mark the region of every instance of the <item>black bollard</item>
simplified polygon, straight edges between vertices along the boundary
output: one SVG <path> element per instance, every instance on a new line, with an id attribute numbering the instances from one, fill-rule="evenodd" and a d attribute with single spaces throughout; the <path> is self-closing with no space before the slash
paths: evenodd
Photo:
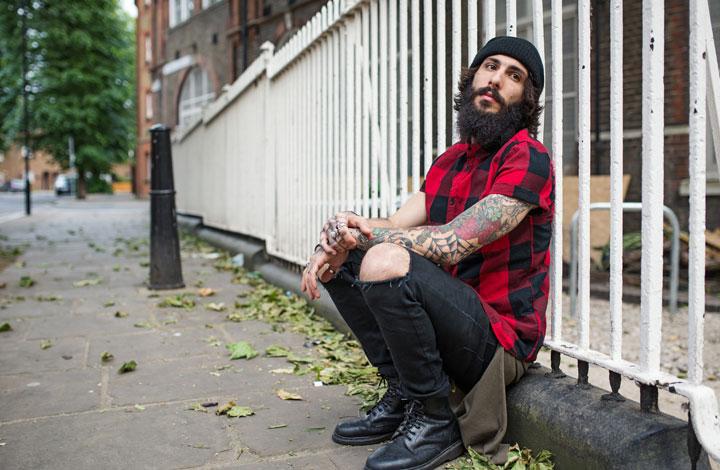
<path id="1" fill-rule="evenodd" d="M 151 139 L 151 188 L 150 193 L 151 203 L 150 272 L 149 289 L 173 289 L 185 287 L 182 277 L 180 253 L 175 202 L 170 135 L 170 130 L 162 124 L 157 124 L 150 129 Z"/>

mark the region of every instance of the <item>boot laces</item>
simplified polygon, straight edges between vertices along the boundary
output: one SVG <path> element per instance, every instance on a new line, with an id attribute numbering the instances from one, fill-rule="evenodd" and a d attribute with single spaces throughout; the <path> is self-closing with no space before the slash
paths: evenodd
<path id="1" fill-rule="evenodd" d="M 392 438 L 406 435 L 409 437 L 413 437 L 417 432 L 417 431 L 423 427 L 425 415 L 422 403 L 417 400 L 412 400 L 406 405 L 405 416 Z"/>
<path id="2" fill-rule="evenodd" d="M 402 399 L 403 397 L 402 393 L 398 384 L 397 383 L 388 381 L 385 377 L 382 377 L 379 386 L 385 384 L 387 385 L 387 389 L 385 393 L 381 399 L 368 411 L 368 415 L 373 413 L 377 411 L 380 411 L 386 407 L 390 407 L 395 400 Z"/>

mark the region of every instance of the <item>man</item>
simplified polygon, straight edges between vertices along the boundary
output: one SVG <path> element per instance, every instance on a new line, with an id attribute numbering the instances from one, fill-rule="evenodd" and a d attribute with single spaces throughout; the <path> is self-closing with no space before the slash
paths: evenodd
<path id="1" fill-rule="evenodd" d="M 317 275 L 372 363 L 387 381 L 388 389 L 382 400 L 364 416 L 337 424 L 332 440 L 345 445 L 364 445 L 392 439 L 367 457 L 366 469 L 431 469 L 462 454 L 464 448 L 458 424 L 448 402 L 452 381 L 463 393 L 471 390 L 483 374 L 499 345 L 522 361 L 533 361 L 544 339 L 548 286 L 549 247 L 553 214 L 553 167 L 545 147 L 535 139 L 541 108 L 537 103 L 545 81 L 542 61 L 535 47 L 523 38 L 499 37 L 490 40 L 477 54 L 469 69 L 463 72 L 455 102 L 460 140 L 435 160 L 421 189 L 388 219 L 366 219 L 351 212 L 339 213 L 324 226 L 320 243 L 305 269 L 301 287 L 312 299 L 318 298 Z"/>

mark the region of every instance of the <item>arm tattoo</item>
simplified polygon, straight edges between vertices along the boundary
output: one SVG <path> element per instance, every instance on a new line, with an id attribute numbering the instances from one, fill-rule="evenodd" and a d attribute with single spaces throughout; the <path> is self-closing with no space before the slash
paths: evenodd
<path id="1" fill-rule="evenodd" d="M 440 226 L 423 226 L 406 229 L 373 228 L 370 240 L 358 231 L 354 231 L 358 244 L 358 248 L 366 250 L 375 245 L 382 243 L 394 243 L 405 247 L 439 264 L 446 265 L 455 265 L 481 247 L 498 239 L 513 230 L 535 205 L 513 198 L 496 194 L 491 194 L 469 208 L 448 223 Z"/>

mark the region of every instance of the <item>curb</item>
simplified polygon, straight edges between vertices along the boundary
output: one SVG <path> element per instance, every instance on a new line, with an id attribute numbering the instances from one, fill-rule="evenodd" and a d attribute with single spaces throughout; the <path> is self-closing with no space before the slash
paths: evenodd
<path id="1" fill-rule="evenodd" d="M 508 427 L 504 442 L 517 443 L 535 450 L 547 449 L 552 452 L 556 469 L 638 469 L 645 468 L 674 470 L 691 467 L 687 444 L 688 423 L 666 414 L 641 412 L 638 403 L 628 400 L 621 402 L 603 400 L 601 396 L 608 392 L 594 386 L 579 387 L 571 377 L 551 378 L 545 374 L 551 371 L 543 367 L 532 367 L 520 382 L 507 389 Z M 263 241 L 204 226 L 200 218 L 178 214 L 178 225 L 212 244 L 233 254 L 243 253 L 247 268 L 258 271 L 266 281 L 299 295 L 300 275 L 265 254 Z M 321 285 L 322 295 L 320 300 L 309 302 L 319 314 L 330 321 L 338 330 L 347 333 L 351 332 Z M 700 470 L 711 469 L 708 456 L 703 450 L 696 468 Z"/>

